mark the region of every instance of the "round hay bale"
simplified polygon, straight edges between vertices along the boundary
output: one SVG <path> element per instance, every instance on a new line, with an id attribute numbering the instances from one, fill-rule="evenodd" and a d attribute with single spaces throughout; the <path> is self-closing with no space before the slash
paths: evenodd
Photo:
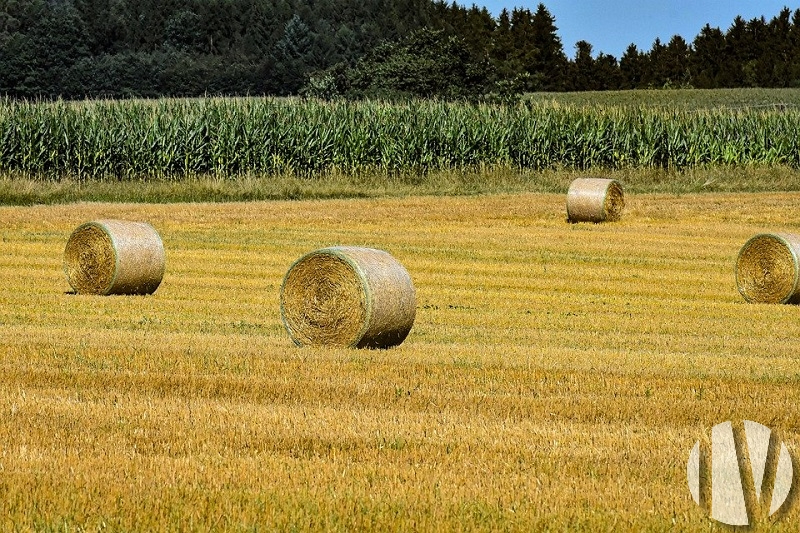
<path id="1" fill-rule="evenodd" d="M 571 183 L 567 196 L 567 213 L 569 222 L 592 222 L 596 223 L 610 221 L 616 221 L 620 219 L 624 208 L 624 193 L 621 183 L 613 179 L 595 178 L 578 178 Z"/>
<path id="2" fill-rule="evenodd" d="M 406 338 L 414 322 L 416 310 L 415 290 L 408 272 L 398 261 L 385 251 L 367 248 L 341 246 L 321 249 L 305 254 L 291 266 L 284 278 L 280 293 L 280 306 L 283 323 L 293 342 L 298 346 L 313 345 L 324 345 L 363 348 L 386 348 L 398 345 Z"/>
<path id="3" fill-rule="evenodd" d="M 739 252 L 736 263 L 736 281 L 738 289 L 746 301 L 756 303 L 800 303 L 800 235 L 776 233 L 774 234 L 760 234 L 753 237 L 746 242 Z"/>
<path id="4" fill-rule="evenodd" d="M 64 254 L 64 270 L 69 283 L 76 293 L 105 295 L 120 294 L 152 294 L 161 283 L 165 269 L 165 252 L 161 238 L 154 228 L 147 223 L 116 220 L 99 220 L 85 223 L 76 228 L 68 239 Z"/>

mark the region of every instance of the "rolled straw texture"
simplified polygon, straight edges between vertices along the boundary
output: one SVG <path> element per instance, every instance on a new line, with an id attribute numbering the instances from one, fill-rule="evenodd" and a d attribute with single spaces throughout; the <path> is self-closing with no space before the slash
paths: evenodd
<path id="1" fill-rule="evenodd" d="M 736 278 L 737 288 L 746 301 L 756 303 L 800 303 L 800 235 L 776 233 L 774 234 L 760 234 L 753 237 L 746 242 L 739 252 L 736 263 Z"/>
<path id="2" fill-rule="evenodd" d="M 281 319 L 296 346 L 321 345 L 363 348 L 387 348 L 402 343 L 412 328 L 416 311 L 415 290 L 408 272 L 395 258 L 385 251 L 367 248 L 341 246 L 321 249 L 305 254 L 291 266 L 283 280 L 280 296 Z"/>
<path id="3" fill-rule="evenodd" d="M 624 207 L 624 193 L 621 183 L 613 179 L 595 178 L 578 178 L 571 183 L 567 196 L 567 215 L 570 222 L 598 222 L 615 221 L 620 220 Z"/>
<path id="4" fill-rule="evenodd" d="M 64 255 L 64 270 L 69 283 L 76 293 L 101 295 L 124 294 L 152 294 L 161 283 L 165 270 L 165 253 L 162 241 L 156 230 L 148 223 L 117 220 L 98 220 L 85 223 L 76 228 L 68 239 Z"/>

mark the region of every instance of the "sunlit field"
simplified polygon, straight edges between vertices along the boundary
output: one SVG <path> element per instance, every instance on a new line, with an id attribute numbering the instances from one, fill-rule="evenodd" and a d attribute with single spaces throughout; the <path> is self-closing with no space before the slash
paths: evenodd
<path id="1" fill-rule="evenodd" d="M 714 524 L 692 500 L 686 483 L 686 461 L 695 440 L 706 442 L 713 424 L 751 419 L 774 429 L 796 459 L 800 442 L 800 308 L 792 306 L 746 304 L 736 290 L 733 267 L 740 246 L 757 231 L 800 231 L 800 193 L 725 194 L 629 196 L 622 222 L 601 225 L 565 223 L 564 194 L 527 194 L 219 204 L 81 204 L 0 208 L 0 376 L 0 530 L 82 531 L 441 530 L 714 530 Z M 409 270 L 417 290 L 417 318 L 408 339 L 397 348 L 381 351 L 294 347 L 281 324 L 278 304 L 281 279 L 294 260 L 310 250 L 334 244 L 369 246 L 389 251 Z M 62 270 L 63 249 L 73 228 L 98 217 L 149 221 L 161 233 L 167 252 L 167 274 L 152 297 L 74 296 Z M 796 531 L 800 512 L 792 498 L 773 529 Z"/>

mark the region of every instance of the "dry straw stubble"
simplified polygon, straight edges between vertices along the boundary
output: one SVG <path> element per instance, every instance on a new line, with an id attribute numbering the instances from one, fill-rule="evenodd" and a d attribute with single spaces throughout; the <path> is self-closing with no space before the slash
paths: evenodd
<path id="1" fill-rule="evenodd" d="M 754 303 L 800 303 L 800 236 L 786 233 L 766 233 L 754 236 L 746 242 L 739 252 L 736 263 L 736 278 L 737 288 L 746 301 Z"/>
<path id="2" fill-rule="evenodd" d="M 281 316 L 285 327 L 296 346 L 323 345 L 364 348 L 387 348 L 403 342 L 413 326 L 416 310 L 415 290 L 410 276 L 405 268 L 386 251 L 367 248 L 341 246 L 321 249 L 306 254 L 291 266 L 283 281 L 280 297 Z"/>
<path id="3" fill-rule="evenodd" d="M 617 180 L 601 178 L 578 178 L 571 183 L 567 196 L 567 213 L 569 222 L 601 222 L 616 221 L 620 219 L 625 205 L 623 187 Z"/>
<path id="4" fill-rule="evenodd" d="M 79 294 L 111 295 L 116 294 L 152 294 L 161 283 L 165 269 L 165 253 L 163 243 L 157 231 L 148 223 L 117 220 L 98 220 L 85 223 L 76 228 L 69 237 L 64 254 L 64 270 L 70 286 Z"/>

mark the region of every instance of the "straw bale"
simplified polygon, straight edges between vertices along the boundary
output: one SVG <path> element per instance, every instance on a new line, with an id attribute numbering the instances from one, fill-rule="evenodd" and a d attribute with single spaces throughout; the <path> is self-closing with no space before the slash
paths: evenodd
<path id="1" fill-rule="evenodd" d="M 280 294 L 280 306 L 283 323 L 294 343 L 299 346 L 322 345 L 364 348 L 386 348 L 401 344 L 413 326 L 416 310 L 415 290 L 408 272 L 395 258 L 385 251 L 367 248 L 341 246 L 321 249 L 308 253 L 295 262 L 284 277 Z"/>
<path id="2" fill-rule="evenodd" d="M 737 288 L 746 301 L 756 303 L 800 303 L 800 242 L 800 236 L 786 233 L 767 233 L 757 235 L 748 240 L 740 250 L 736 263 L 736 278 Z"/>
<path id="3" fill-rule="evenodd" d="M 148 223 L 117 220 L 98 220 L 85 223 L 76 228 L 68 239 L 64 254 L 64 270 L 69 283 L 76 293 L 105 295 L 120 294 L 152 294 L 161 283 L 165 269 L 165 253 L 162 241 L 156 230 Z"/>
<path id="4" fill-rule="evenodd" d="M 567 196 L 567 213 L 569 222 L 598 222 L 616 221 L 620 219 L 624 208 L 624 195 L 621 183 L 613 179 L 595 178 L 578 178 L 571 183 Z"/>

